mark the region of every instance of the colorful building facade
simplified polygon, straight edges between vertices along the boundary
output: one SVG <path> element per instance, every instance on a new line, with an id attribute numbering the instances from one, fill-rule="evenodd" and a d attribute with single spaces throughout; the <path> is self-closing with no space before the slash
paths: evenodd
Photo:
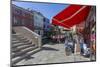
<path id="1" fill-rule="evenodd" d="M 44 24 L 44 18 L 45 18 L 40 12 L 32 11 L 33 15 L 34 15 L 33 20 L 34 18 L 34 32 L 35 32 L 40 35 L 43 36 L 44 32 L 43 34 Z"/>
<path id="2" fill-rule="evenodd" d="M 15 26 L 24 26 L 28 28 L 33 31 L 34 31 L 34 23 L 33 14 L 27 9 L 22 8 L 17 6 L 13 4 L 12 5 L 12 25 Z"/>

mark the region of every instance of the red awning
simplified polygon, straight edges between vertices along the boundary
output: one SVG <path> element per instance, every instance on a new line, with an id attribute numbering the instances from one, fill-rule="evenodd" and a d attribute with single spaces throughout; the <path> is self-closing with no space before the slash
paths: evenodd
<path id="1" fill-rule="evenodd" d="M 66 8 L 55 16 L 54 16 L 52 20 L 52 24 L 62 26 L 68 28 L 69 28 L 75 25 L 80 23 L 85 20 L 86 20 L 87 17 L 90 11 L 91 6 L 90 8 L 90 6 L 76 5 L 70 5 L 70 6 Z"/>

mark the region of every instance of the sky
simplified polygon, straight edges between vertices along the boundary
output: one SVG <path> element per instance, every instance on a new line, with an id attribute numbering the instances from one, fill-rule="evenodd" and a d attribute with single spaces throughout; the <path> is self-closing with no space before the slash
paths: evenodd
<path id="1" fill-rule="evenodd" d="M 12 1 L 12 4 L 16 4 L 15 5 L 26 9 L 30 8 L 28 9 L 33 10 L 40 12 L 41 13 L 50 20 L 51 20 L 53 16 L 54 16 L 60 12 L 64 9 L 70 5 L 66 4 L 62 4 L 48 3 L 41 3 L 37 2 L 39 3 L 33 2 L 23 2 L 19 1 L 21 2 L 17 1 Z"/>

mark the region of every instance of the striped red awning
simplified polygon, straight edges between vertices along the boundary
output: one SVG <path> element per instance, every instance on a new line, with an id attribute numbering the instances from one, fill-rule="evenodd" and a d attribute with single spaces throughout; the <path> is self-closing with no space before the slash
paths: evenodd
<path id="1" fill-rule="evenodd" d="M 87 17 L 90 11 L 91 6 L 77 5 L 71 5 L 69 6 L 55 16 L 54 16 L 52 20 L 52 24 L 65 27 L 65 28 L 69 28 L 75 25 L 80 23 L 85 20 L 86 20 Z"/>

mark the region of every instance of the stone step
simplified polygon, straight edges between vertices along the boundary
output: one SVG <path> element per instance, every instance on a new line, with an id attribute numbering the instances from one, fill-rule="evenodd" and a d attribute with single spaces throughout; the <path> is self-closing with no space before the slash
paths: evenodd
<path id="1" fill-rule="evenodd" d="M 21 43 L 20 41 L 12 41 L 12 44 Z"/>
<path id="2" fill-rule="evenodd" d="M 11 41 L 18 41 L 18 39 L 11 39 Z"/>
<path id="3" fill-rule="evenodd" d="M 19 40 L 23 40 L 23 41 L 28 39 L 23 37 L 21 38 L 16 38 Z"/>
<path id="4" fill-rule="evenodd" d="M 21 36 L 18 34 L 13 34 L 10 36 L 14 37 Z"/>
<path id="5" fill-rule="evenodd" d="M 27 40 L 27 38 L 23 37 L 16 37 L 16 39 L 17 39 L 20 40 L 18 39 L 23 40 Z"/>
<path id="6" fill-rule="evenodd" d="M 15 38 L 17 39 L 13 39 L 12 42 L 16 42 L 14 44 L 18 41 L 20 42 L 24 42 L 25 43 L 29 41 L 27 38 Z"/>
<path id="7" fill-rule="evenodd" d="M 18 35 L 12 35 L 12 39 L 27 39 L 23 37 L 24 36 Z"/>
<path id="8" fill-rule="evenodd" d="M 28 42 L 26 43 L 20 43 L 12 44 L 12 48 L 14 48 L 25 45 L 29 45 L 33 43 L 32 42 Z"/>
<path id="9" fill-rule="evenodd" d="M 16 37 L 15 39 L 13 36 L 11 40 L 14 41 L 19 40 L 23 40 L 23 41 L 28 39 L 26 38 L 18 38 Z"/>
<path id="10" fill-rule="evenodd" d="M 25 45 L 17 47 L 16 49 L 12 49 L 12 52 L 16 52 L 24 49 L 30 47 L 34 47 L 36 45 L 30 44 L 29 45 Z"/>
<path id="11" fill-rule="evenodd" d="M 12 36 L 12 38 L 24 38 L 24 37 L 20 35 L 15 35 L 17 36 Z"/>
<path id="12" fill-rule="evenodd" d="M 21 39 L 13 41 L 12 40 L 12 44 L 14 44 L 22 42 L 26 43 L 30 41 L 28 40 L 19 40 Z"/>
<path id="13" fill-rule="evenodd" d="M 12 63 L 14 67 L 18 62 L 19 62 L 27 57 L 32 55 L 40 51 L 42 49 L 39 48 L 37 48 L 29 52 L 26 52 L 28 53 L 21 55 L 23 56 L 19 56 L 17 57 L 12 59 Z"/>
<path id="14" fill-rule="evenodd" d="M 14 52 L 14 54 L 12 54 L 12 58 L 14 58 L 18 56 L 20 56 L 26 53 L 35 49 L 36 48 L 38 47 L 30 47 L 25 49 L 24 49 L 18 52 Z"/>
<path id="15" fill-rule="evenodd" d="M 25 38 L 23 36 L 19 35 L 19 36 L 16 37 L 20 38 Z"/>
<path id="16" fill-rule="evenodd" d="M 19 40 L 16 38 L 12 37 L 11 40 L 14 41 Z"/>
<path id="17" fill-rule="evenodd" d="M 15 44 L 11 44 L 12 48 L 14 48 L 21 45 L 24 45 L 24 43 L 17 43 Z"/>
<path id="18" fill-rule="evenodd" d="M 26 43 L 30 41 L 26 39 L 25 40 L 21 40 L 19 41 Z"/>

